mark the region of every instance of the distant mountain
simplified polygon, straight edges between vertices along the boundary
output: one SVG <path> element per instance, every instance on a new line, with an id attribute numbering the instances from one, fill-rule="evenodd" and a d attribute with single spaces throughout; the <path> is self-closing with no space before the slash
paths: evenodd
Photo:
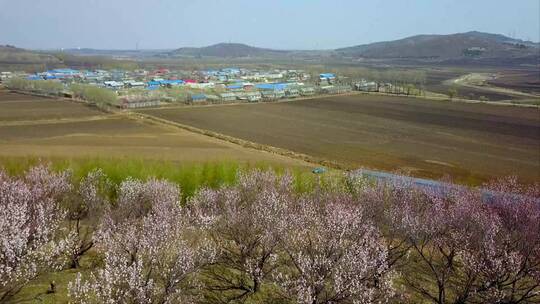
<path id="1" fill-rule="evenodd" d="M 338 49 L 335 51 L 338 56 L 350 57 L 383 59 L 396 58 L 429 59 L 433 59 L 444 60 L 469 57 L 486 58 L 499 58 L 518 57 L 538 55 L 539 49 L 539 44 L 507 37 L 503 35 L 485 33 L 473 31 L 473 32 L 462 33 L 446 35 L 419 35 L 393 41 L 380 42 Z"/>
<path id="2" fill-rule="evenodd" d="M 0 63 L 3 64 L 55 64 L 61 62 L 58 58 L 54 56 L 49 54 L 45 54 L 37 52 L 24 49 L 9 45 L 0 45 Z"/>
<path id="3" fill-rule="evenodd" d="M 408 63 L 463 65 L 538 65 L 540 58 L 540 44 L 507 37 L 503 35 L 486 33 L 473 31 L 473 32 L 444 35 L 419 35 L 397 40 L 367 44 L 331 50 L 280 50 L 256 47 L 238 43 L 221 43 L 204 47 L 185 47 L 172 50 L 102 50 L 85 48 L 50 51 L 34 51 L 17 48 L 13 46 L 0 46 L 0 63 L 4 66 L 22 64 L 44 64 L 51 67 L 56 64 L 71 65 L 75 64 L 83 66 L 103 65 L 103 62 L 113 60 L 145 60 L 150 58 L 179 59 L 185 58 L 250 59 L 268 58 L 278 60 L 285 59 L 289 61 L 298 60 L 319 63 L 323 61 L 348 61 L 352 59 L 362 59 L 379 64 L 379 61 L 390 62 L 397 64 Z"/>
<path id="4" fill-rule="evenodd" d="M 165 57 L 215 57 L 230 58 L 253 57 L 275 57 L 284 56 L 290 53 L 291 51 L 276 50 L 263 48 L 260 48 L 238 43 L 221 43 L 213 45 L 199 48 L 189 47 L 180 48 L 172 51 L 160 54 Z"/>
<path id="5" fill-rule="evenodd" d="M 205 58 L 209 57 L 222 58 L 272 58 L 281 59 L 285 58 L 304 59 L 318 59 L 330 57 L 334 59 L 353 58 L 378 59 L 401 59 L 441 61 L 461 60 L 463 62 L 472 60 L 478 62 L 486 59 L 503 58 L 507 59 L 524 58 L 526 62 L 534 62 L 535 58 L 539 56 L 540 44 L 511 38 L 501 35 L 472 31 L 472 32 L 444 35 L 418 35 L 398 40 L 361 45 L 326 51 L 308 50 L 279 50 L 255 47 L 238 43 L 221 43 L 205 47 L 185 47 L 157 54 L 158 57 L 171 58 Z"/>
<path id="6" fill-rule="evenodd" d="M 122 50 L 109 50 L 103 49 L 81 48 L 73 48 L 69 49 L 57 50 L 59 52 L 67 53 L 67 54 L 79 56 L 103 56 L 107 57 L 130 58 L 148 57 L 170 51 L 165 49 L 163 50 L 128 50 L 130 49 Z"/>

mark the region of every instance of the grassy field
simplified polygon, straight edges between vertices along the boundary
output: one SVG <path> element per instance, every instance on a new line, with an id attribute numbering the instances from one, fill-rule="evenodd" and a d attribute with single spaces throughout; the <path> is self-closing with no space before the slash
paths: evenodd
<path id="1" fill-rule="evenodd" d="M 130 118 L 122 114 L 106 114 L 84 105 L 70 102 L 8 93 L 0 90 L 0 157 L 6 158 L 17 157 L 71 159 L 86 159 L 90 158 L 150 160 L 169 161 L 173 163 L 198 163 L 233 162 L 252 165 L 264 164 L 270 166 L 299 167 L 306 168 L 312 165 L 297 160 L 270 153 L 245 148 L 223 141 L 172 127 Z"/>
<path id="2" fill-rule="evenodd" d="M 337 161 L 349 168 L 366 167 L 383 170 L 407 170 L 416 176 L 438 178 L 448 175 L 460 182 L 475 184 L 502 175 L 516 175 L 526 182 L 540 181 L 540 110 L 533 108 L 510 107 L 481 104 L 456 103 L 399 97 L 357 95 L 268 104 L 254 104 L 166 109 L 145 109 L 140 112 L 173 121 L 247 140 Z"/>
<path id="3" fill-rule="evenodd" d="M 167 180 L 178 184 L 182 190 L 183 200 L 189 197 L 202 187 L 209 187 L 214 188 L 224 185 L 230 185 L 235 183 L 239 172 L 246 172 L 254 169 L 265 170 L 271 170 L 279 174 L 291 174 L 295 179 L 296 190 L 303 192 L 312 189 L 319 180 L 324 185 L 340 180 L 344 176 L 338 171 L 329 171 L 319 179 L 303 166 L 287 166 L 278 163 L 264 162 L 215 161 L 199 162 L 183 162 L 163 160 L 153 160 L 133 158 L 78 157 L 74 158 L 60 157 L 50 157 L 0 156 L 0 167 L 11 175 L 20 175 L 33 166 L 44 163 L 50 166 L 54 171 L 70 170 L 75 183 L 90 172 L 97 168 L 101 169 L 115 185 L 129 177 L 145 180 L 151 177 Z"/>

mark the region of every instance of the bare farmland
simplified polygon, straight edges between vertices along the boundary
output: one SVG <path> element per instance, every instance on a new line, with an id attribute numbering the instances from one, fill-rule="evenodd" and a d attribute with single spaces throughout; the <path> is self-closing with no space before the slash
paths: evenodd
<path id="1" fill-rule="evenodd" d="M 15 121 L 26 121 L 43 120 L 67 118 L 77 118 L 94 116 L 103 114 L 99 110 L 73 102 L 69 102 L 62 100 L 58 100 L 27 95 L 22 95 L 11 93 L 0 92 L 0 122 Z"/>
<path id="2" fill-rule="evenodd" d="M 0 92 L 0 157 L 16 157 L 27 156 L 31 157 L 74 158 L 82 157 L 87 158 L 128 158 L 171 161 L 178 162 L 213 162 L 228 161 L 252 163 L 260 163 L 305 167 L 306 163 L 277 155 L 245 148 L 226 142 L 175 128 L 128 118 L 121 114 L 105 114 L 81 104 L 64 101 Z"/>
<path id="3" fill-rule="evenodd" d="M 350 169 L 362 166 L 385 170 L 406 170 L 418 176 L 439 178 L 447 174 L 461 182 L 475 183 L 501 175 L 517 175 L 525 181 L 540 181 L 540 111 L 536 108 L 505 107 L 482 104 L 455 103 L 408 98 L 359 95 L 317 99 L 271 104 L 252 104 L 228 106 L 141 110 L 146 114 L 243 139 L 337 161 Z"/>

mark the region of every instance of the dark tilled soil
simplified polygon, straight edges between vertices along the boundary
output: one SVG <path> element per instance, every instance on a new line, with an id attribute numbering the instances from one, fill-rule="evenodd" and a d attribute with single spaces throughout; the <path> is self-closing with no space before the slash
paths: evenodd
<path id="1" fill-rule="evenodd" d="M 434 177 L 449 175 L 460 181 L 474 183 L 502 175 L 517 175 L 528 181 L 540 181 L 540 113 L 538 109 L 478 104 L 456 103 L 400 97 L 374 96 L 359 95 L 296 101 L 285 103 L 166 109 L 141 110 L 147 114 L 240 138 L 340 162 L 352 169 L 362 166 L 386 170 L 409 170 L 417 176 Z"/>
<path id="2" fill-rule="evenodd" d="M 488 82 L 489 84 L 500 87 L 531 93 L 540 94 L 540 71 L 536 70 L 537 71 L 514 71 L 504 72 L 502 76 L 496 79 Z"/>

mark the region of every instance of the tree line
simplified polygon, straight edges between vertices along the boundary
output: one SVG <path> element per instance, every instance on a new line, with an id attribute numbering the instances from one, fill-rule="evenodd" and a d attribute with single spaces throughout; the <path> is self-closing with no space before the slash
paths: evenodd
<path id="1" fill-rule="evenodd" d="M 38 93 L 42 94 L 53 95 L 61 95 L 65 89 L 64 85 L 58 81 L 46 80 L 29 80 L 21 78 L 11 78 L 6 80 L 4 84 L 7 88 L 15 90 L 25 91 Z"/>
<path id="2" fill-rule="evenodd" d="M 75 98 L 81 99 L 97 105 L 98 106 L 111 106 L 116 105 L 118 96 L 115 92 L 107 89 L 92 85 L 73 83 L 67 86 L 60 82 L 51 80 L 31 80 L 20 78 L 10 78 L 5 82 L 5 86 L 10 89 L 15 90 L 31 92 L 48 95 L 59 96 L 65 93 L 71 94 Z"/>

